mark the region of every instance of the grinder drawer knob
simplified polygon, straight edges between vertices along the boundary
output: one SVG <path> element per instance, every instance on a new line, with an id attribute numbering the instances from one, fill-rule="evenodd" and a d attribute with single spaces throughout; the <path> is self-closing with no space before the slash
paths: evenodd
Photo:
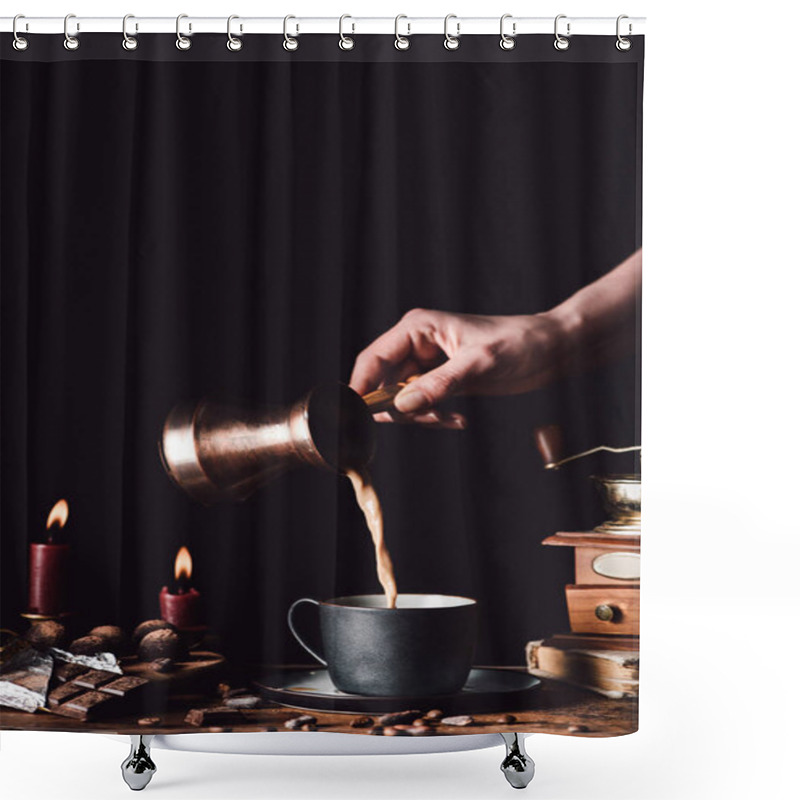
<path id="1" fill-rule="evenodd" d="M 602 621 L 612 621 L 616 618 L 618 611 L 614 606 L 607 604 L 601 604 L 595 607 L 595 616 Z"/>

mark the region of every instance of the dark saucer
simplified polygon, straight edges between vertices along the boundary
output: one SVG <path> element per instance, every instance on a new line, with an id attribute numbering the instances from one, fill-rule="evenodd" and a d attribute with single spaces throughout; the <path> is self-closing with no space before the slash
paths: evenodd
<path id="1" fill-rule="evenodd" d="M 539 679 L 527 673 L 503 669 L 473 668 L 464 687 L 456 694 L 419 697 L 376 697 L 348 694 L 339 691 L 333 684 L 325 668 L 290 669 L 276 669 L 267 672 L 254 682 L 263 695 L 274 702 L 300 709 L 349 713 L 384 713 L 412 708 L 427 709 L 438 708 L 449 714 L 490 713 L 530 708 L 535 690 L 542 684 Z"/>

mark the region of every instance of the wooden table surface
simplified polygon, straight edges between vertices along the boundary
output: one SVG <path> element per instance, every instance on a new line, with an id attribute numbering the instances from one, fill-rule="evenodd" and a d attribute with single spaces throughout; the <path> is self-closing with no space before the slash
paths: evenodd
<path id="1" fill-rule="evenodd" d="M 286 721 L 302 714 L 310 714 L 316 718 L 316 726 L 319 731 L 367 734 L 367 729 L 350 727 L 350 723 L 359 715 L 298 710 L 265 701 L 262 708 L 240 711 L 241 719 L 235 723 L 219 727 L 208 726 L 198 727 L 184 723 L 184 719 L 189 709 L 221 704 L 220 698 L 210 698 L 206 695 L 178 695 L 171 697 L 167 710 L 156 714 L 162 721 L 157 725 L 138 725 L 142 713 L 88 722 L 82 722 L 40 710 L 32 714 L 0 707 L 0 729 L 129 734 L 181 734 L 211 732 L 289 731 L 283 726 Z M 637 730 L 638 706 L 636 699 L 612 700 L 591 692 L 551 680 L 543 679 L 541 688 L 533 694 L 528 708 L 511 710 L 517 722 L 502 724 L 497 722 L 498 714 L 474 714 L 474 724 L 465 727 L 437 726 L 431 735 L 459 735 L 510 732 L 514 731 L 595 737 L 617 736 L 631 733 Z"/>

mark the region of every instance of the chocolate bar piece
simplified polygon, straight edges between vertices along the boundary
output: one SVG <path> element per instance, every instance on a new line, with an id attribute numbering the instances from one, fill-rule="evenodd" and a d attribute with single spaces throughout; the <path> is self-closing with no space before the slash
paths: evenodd
<path id="1" fill-rule="evenodd" d="M 90 717 L 95 717 L 104 710 L 103 706 L 114 701 L 114 696 L 97 691 L 89 691 L 83 693 L 60 705 L 53 709 L 56 713 L 84 721 Z"/>
<path id="2" fill-rule="evenodd" d="M 76 663 L 65 663 L 57 662 L 54 671 L 54 677 L 60 682 L 65 682 L 70 681 L 79 676 L 89 671 L 87 667 Z"/>
<path id="3" fill-rule="evenodd" d="M 47 697 L 47 706 L 52 709 L 84 692 L 84 689 L 69 682 L 60 685 L 50 691 Z"/>
<path id="4" fill-rule="evenodd" d="M 187 714 L 184 721 L 188 724 L 199 727 L 214 725 L 219 725 L 241 721 L 242 718 L 240 713 L 237 709 L 233 709 L 221 706 L 207 708 L 191 709 Z"/>
<path id="5" fill-rule="evenodd" d="M 94 690 L 120 677 L 117 673 L 109 672 L 101 670 L 93 669 L 73 679 L 73 683 L 78 686 L 88 689 Z"/>
<path id="6" fill-rule="evenodd" d="M 48 708 L 54 713 L 83 721 L 96 718 L 102 714 L 122 714 L 135 712 L 140 691 L 149 681 L 145 678 L 132 675 L 120 675 L 100 670 L 92 670 L 91 672 L 64 683 L 50 691 L 47 702 Z M 88 686 L 96 687 L 87 691 Z"/>
<path id="7" fill-rule="evenodd" d="M 139 688 L 149 682 L 147 679 L 132 675 L 127 675 L 120 677 L 116 677 L 116 679 L 102 686 L 101 691 L 105 693 L 120 697 L 128 697 Z"/>

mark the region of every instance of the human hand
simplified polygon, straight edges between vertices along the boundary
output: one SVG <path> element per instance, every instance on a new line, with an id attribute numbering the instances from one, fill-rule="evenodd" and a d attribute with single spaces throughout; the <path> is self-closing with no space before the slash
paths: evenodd
<path id="1" fill-rule="evenodd" d="M 360 353 L 356 360 L 350 381 L 351 387 L 361 395 L 387 384 L 401 382 L 416 374 L 423 373 L 396 396 L 393 407 L 397 410 L 375 417 L 383 421 L 390 419 L 416 422 L 438 427 L 463 428 L 466 422 L 462 415 L 445 412 L 436 407 L 444 400 L 457 394 L 515 394 L 539 388 L 557 377 L 567 330 L 564 319 L 551 312 L 531 315 L 497 316 L 474 315 L 422 309 L 414 309 Z"/>

